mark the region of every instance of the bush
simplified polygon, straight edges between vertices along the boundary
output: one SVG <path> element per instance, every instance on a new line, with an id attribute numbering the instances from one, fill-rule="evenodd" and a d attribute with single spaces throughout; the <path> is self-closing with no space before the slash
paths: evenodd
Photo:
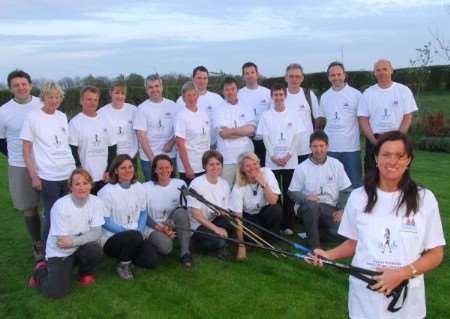
<path id="1" fill-rule="evenodd" d="M 428 114 L 422 117 L 422 127 L 424 132 L 426 136 L 431 137 L 444 137 L 449 135 L 450 131 L 450 119 L 446 119 L 443 112 L 438 112 L 435 114 Z"/>
<path id="2" fill-rule="evenodd" d="M 426 151 L 439 152 L 443 152 L 450 153 L 450 137 L 425 137 L 420 139 L 418 143 L 416 145 L 418 149 Z"/>

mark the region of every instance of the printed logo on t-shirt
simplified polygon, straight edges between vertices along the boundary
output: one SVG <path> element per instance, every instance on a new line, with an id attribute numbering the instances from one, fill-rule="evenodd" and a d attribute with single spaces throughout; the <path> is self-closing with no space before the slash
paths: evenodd
<path id="1" fill-rule="evenodd" d="M 404 216 L 403 218 L 402 216 L 401 232 L 417 233 L 416 221 L 415 220 L 414 216 Z"/>
<path id="2" fill-rule="evenodd" d="M 240 116 L 240 118 L 245 118 L 245 113 L 241 113 Z"/>
<path id="3" fill-rule="evenodd" d="M 398 106 L 399 103 L 398 100 L 394 100 L 393 103 L 394 106 Z"/>
<path id="4" fill-rule="evenodd" d="M 388 110 L 386 107 L 384 110 L 383 116 L 383 120 L 388 120 L 390 116 L 389 112 L 388 114 Z"/>
<path id="5" fill-rule="evenodd" d="M 91 219 L 88 219 L 88 225 L 91 226 L 92 226 L 93 220 L 93 218 L 89 218 Z"/>
<path id="6" fill-rule="evenodd" d="M 391 238 L 391 232 L 389 228 L 385 228 L 382 241 L 378 242 L 378 249 L 379 247 L 381 253 L 384 254 L 392 254 L 393 250 L 396 250 L 398 247 L 397 243 L 393 240 Z"/>
<path id="7" fill-rule="evenodd" d="M 208 111 L 212 111 L 212 106 L 210 105 L 208 105 L 207 108 Z"/>
<path id="8" fill-rule="evenodd" d="M 293 125 L 292 121 L 291 123 L 290 121 L 287 126 L 290 127 L 294 126 Z"/>
<path id="9" fill-rule="evenodd" d="M 172 116 L 172 112 L 168 111 L 170 112 L 166 112 L 165 115 L 166 117 L 171 118 Z"/>
<path id="10" fill-rule="evenodd" d="M 266 99 L 262 99 L 260 103 L 265 104 L 267 102 Z"/>
<path id="11" fill-rule="evenodd" d="M 118 129 L 118 135 L 124 135 L 125 133 L 125 131 L 122 126 L 119 126 Z"/>
<path id="12" fill-rule="evenodd" d="M 65 134 L 66 134 L 66 128 L 64 127 L 62 127 L 60 128 L 62 133 Z"/>
<path id="13" fill-rule="evenodd" d="M 349 105 L 346 101 L 343 106 L 346 107 L 350 106 Z"/>
<path id="14" fill-rule="evenodd" d="M 93 145 L 95 146 L 99 146 L 101 144 L 101 140 L 98 134 L 94 134 L 94 138 Z"/>
<path id="15" fill-rule="evenodd" d="M 55 147 L 56 148 L 57 148 L 61 147 L 62 143 L 62 142 L 57 135 L 54 135 L 54 139 L 53 143 Z"/>

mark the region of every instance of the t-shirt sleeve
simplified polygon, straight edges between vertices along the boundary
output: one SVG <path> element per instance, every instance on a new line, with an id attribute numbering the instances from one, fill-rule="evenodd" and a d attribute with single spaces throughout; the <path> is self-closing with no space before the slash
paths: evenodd
<path id="1" fill-rule="evenodd" d="M 106 212 L 106 208 L 104 204 L 104 202 L 97 198 L 95 198 L 96 200 L 96 202 L 94 206 L 95 207 L 95 211 L 91 212 L 93 213 L 93 218 L 92 222 L 91 227 L 96 227 L 101 226 L 105 223 L 104 219 Z"/>
<path id="2" fill-rule="evenodd" d="M 143 106 L 139 106 L 136 111 L 135 114 L 133 121 L 133 128 L 134 130 L 138 130 L 147 131 L 146 119 L 145 115 L 143 111 Z"/>
<path id="3" fill-rule="evenodd" d="M 32 125 L 32 120 L 31 122 L 30 116 L 27 116 L 23 124 L 20 134 L 20 138 L 23 140 L 29 141 L 32 142 L 34 141 L 34 133 Z"/>
<path id="4" fill-rule="evenodd" d="M 338 187 L 339 191 L 341 191 L 351 186 L 352 185 L 350 180 L 348 176 L 345 171 L 344 166 L 339 162 L 337 162 L 337 166 L 338 174 Z"/>
<path id="5" fill-rule="evenodd" d="M 434 195 L 430 191 L 426 191 L 424 198 L 424 202 L 423 207 L 426 221 L 426 225 L 424 243 L 424 248 L 427 250 L 437 247 L 446 245 L 443 230 L 441 219 L 439 211 L 438 203 Z"/>
<path id="6" fill-rule="evenodd" d="M 358 202 L 357 190 L 352 192 L 350 196 L 344 209 L 344 212 L 339 226 L 338 233 L 343 236 L 350 239 L 354 240 L 358 239 L 357 235 L 356 218 L 357 211 L 352 203 Z"/>
<path id="7" fill-rule="evenodd" d="M 258 125 L 257 129 L 256 134 L 261 136 L 264 135 L 269 135 L 269 134 L 266 121 L 266 115 L 267 114 L 263 113 L 259 122 Z"/>
<path id="8" fill-rule="evenodd" d="M 242 214 L 243 212 L 243 193 L 241 188 L 236 185 L 235 185 L 232 190 L 229 202 L 229 208 L 233 211 Z"/>
<path id="9" fill-rule="evenodd" d="M 49 236 L 64 236 L 71 235 L 70 231 L 70 218 L 64 214 L 64 210 L 63 199 L 59 200 L 52 206 L 50 215 L 51 221 L 51 225 L 49 233 Z"/>
<path id="10" fill-rule="evenodd" d="M 74 146 L 78 146 L 79 144 L 79 133 L 75 123 L 72 119 L 69 123 L 69 144 Z"/>
<path id="11" fill-rule="evenodd" d="M 254 114 L 249 106 L 246 106 L 245 109 L 246 109 L 247 119 L 246 125 L 252 125 L 256 127 L 256 118 Z"/>
<path id="12" fill-rule="evenodd" d="M 0 139 L 2 139 L 6 138 L 6 117 L 4 113 L 4 107 L 0 107 Z"/>
<path id="13" fill-rule="evenodd" d="M 111 217 L 112 209 L 113 202 L 110 197 L 110 187 L 106 186 L 102 188 L 101 188 L 97 195 L 98 199 L 103 203 L 103 210 L 104 216 L 105 218 L 110 217 Z"/>
<path id="14" fill-rule="evenodd" d="M 178 137 L 185 139 L 186 137 L 186 124 L 185 117 L 181 116 L 177 116 L 175 123 L 175 136 Z"/>
<path id="15" fill-rule="evenodd" d="M 275 177 L 274 173 L 269 169 L 266 168 L 265 171 L 266 179 L 267 177 L 267 182 L 272 191 L 277 194 L 281 194 L 281 191 L 278 182 Z"/>
<path id="16" fill-rule="evenodd" d="M 315 94 L 311 89 L 310 91 L 311 97 L 311 101 L 312 107 L 311 105 L 312 113 L 312 114 L 315 119 L 319 117 L 319 105 L 318 100 Z"/>
<path id="17" fill-rule="evenodd" d="M 358 107 L 357 116 L 368 117 L 369 115 L 368 96 L 369 95 L 365 92 L 361 97 L 359 100 Z"/>
<path id="18" fill-rule="evenodd" d="M 190 207 L 200 209 L 203 207 L 203 204 L 192 196 L 187 196 L 187 206 Z M 200 186 L 199 188 L 196 182 L 195 184 L 195 180 L 191 183 L 190 188 L 192 188 L 196 191 L 201 194 Z"/>
<path id="19" fill-rule="evenodd" d="M 301 170 L 299 166 L 297 166 L 297 168 L 295 170 L 288 189 L 290 191 L 298 191 L 302 192 L 303 188 L 303 180 Z"/>
<path id="20" fill-rule="evenodd" d="M 411 90 L 407 87 L 404 87 L 404 92 L 403 96 L 404 100 L 404 114 L 406 114 L 414 112 L 418 110 L 418 108 L 415 100 Z"/>

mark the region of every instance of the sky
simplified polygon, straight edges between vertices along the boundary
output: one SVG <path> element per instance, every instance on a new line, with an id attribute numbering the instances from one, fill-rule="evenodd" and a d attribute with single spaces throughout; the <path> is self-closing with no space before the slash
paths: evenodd
<path id="1" fill-rule="evenodd" d="M 432 39 L 433 32 L 450 41 L 450 1 L 400 0 L 335 0 L 311 1 L 261 0 L 195 1 L 167 0 L 163 1 L 113 0 L 57 0 L 0 0 L 0 82 L 6 82 L 7 73 L 16 68 L 24 69 L 34 78 L 44 78 L 57 80 L 66 76 L 72 77 L 92 75 L 114 77 L 120 74 L 138 73 L 144 75 L 157 72 L 161 74 L 178 73 L 189 75 L 195 66 L 204 65 L 212 72 L 222 71 L 233 74 L 239 74 L 241 65 L 249 60 L 255 62 L 264 76 L 281 76 L 289 63 L 301 63 L 306 73 L 324 71 L 330 62 L 336 60 L 343 61 L 348 70 L 371 70 L 374 62 L 381 57 L 391 59 L 394 68 L 410 66 L 409 60 L 416 57 L 416 50 Z M 445 60 L 435 55 L 433 64 L 445 64 Z"/>

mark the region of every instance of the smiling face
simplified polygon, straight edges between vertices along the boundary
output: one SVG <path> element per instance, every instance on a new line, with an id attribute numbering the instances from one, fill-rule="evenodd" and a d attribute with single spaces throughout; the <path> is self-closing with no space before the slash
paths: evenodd
<path id="1" fill-rule="evenodd" d="M 198 98 L 198 92 L 195 90 L 187 90 L 183 95 L 183 99 L 187 107 L 191 109 L 196 107 Z"/>
<path id="2" fill-rule="evenodd" d="M 208 73 L 203 71 L 197 71 L 194 77 L 193 76 L 193 81 L 195 85 L 200 92 L 203 92 L 207 90 L 208 82 Z"/>
<path id="3" fill-rule="evenodd" d="M 244 80 L 246 84 L 246 86 L 253 87 L 257 86 L 257 82 L 259 74 L 258 73 L 254 66 L 251 66 L 244 68 L 243 75 Z"/>
<path id="4" fill-rule="evenodd" d="M 214 178 L 214 179 L 219 177 L 222 171 L 222 165 L 220 161 L 216 158 L 215 157 L 211 157 L 208 161 L 205 168 L 207 176 Z"/>
<path id="5" fill-rule="evenodd" d="M 237 100 L 238 89 L 236 84 L 234 83 L 224 84 L 223 92 L 225 100 L 229 103 L 234 104 Z"/>
<path id="6" fill-rule="evenodd" d="M 118 181 L 119 183 L 124 184 L 129 184 L 133 180 L 135 172 L 133 164 L 130 160 L 124 160 L 115 170 L 115 174 L 117 175 Z"/>
<path id="7" fill-rule="evenodd" d="M 338 66 L 334 66 L 330 68 L 328 72 L 328 78 L 334 89 L 340 89 L 344 87 L 345 85 L 345 81 L 346 75 L 342 67 Z"/>
<path id="8" fill-rule="evenodd" d="M 271 96 L 275 106 L 278 109 L 284 107 L 284 103 L 286 98 L 286 94 L 284 90 L 276 90 L 271 93 Z"/>
<path id="9" fill-rule="evenodd" d="M 390 85 L 392 81 L 392 78 L 393 70 L 390 62 L 386 60 L 380 60 L 375 64 L 374 69 L 374 75 L 377 80 L 378 84 L 383 87 L 386 87 Z"/>
<path id="10" fill-rule="evenodd" d="M 158 103 L 162 101 L 162 95 L 163 87 L 160 81 L 158 80 L 152 80 L 148 82 L 147 85 L 146 91 L 149 97 L 152 102 Z"/>
<path id="11" fill-rule="evenodd" d="M 292 68 L 291 70 L 290 68 L 286 74 L 285 79 L 288 84 L 289 88 L 299 88 L 301 85 L 304 79 L 304 75 L 302 70 L 298 68 Z"/>
<path id="12" fill-rule="evenodd" d="M 255 177 L 259 174 L 260 170 L 260 164 L 259 162 L 249 158 L 246 158 L 242 163 L 242 165 L 241 170 L 250 181 L 254 181 Z"/>
<path id="13" fill-rule="evenodd" d="M 313 140 L 310 146 L 312 152 L 312 156 L 315 160 L 319 162 L 323 162 L 325 160 L 327 156 L 328 146 L 326 142 L 322 140 L 318 139 L 314 140 Z"/>
<path id="14" fill-rule="evenodd" d="M 23 77 L 16 77 L 12 79 L 11 78 L 10 89 L 11 93 L 13 94 L 15 99 L 19 102 L 23 102 L 28 101 L 31 97 L 31 92 L 32 86 L 28 79 Z"/>
<path id="15" fill-rule="evenodd" d="M 399 183 L 405 172 L 408 168 L 411 161 L 411 157 L 407 154 L 404 143 L 400 139 L 395 141 L 387 141 L 382 145 L 376 158 L 378 168 L 380 175 L 380 183 L 385 181 L 391 183 Z"/>
<path id="16" fill-rule="evenodd" d="M 155 169 L 155 172 L 157 176 L 158 180 L 158 182 L 162 184 L 166 184 L 166 182 L 170 180 L 173 171 L 173 167 L 171 162 L 165 159 L 161 159 L 157 161 Z"/>
<path id="17" fill-rule="evenodd" d="M 74 174 L 71 180 L 70 189 L 72 193 L 76 198 L 81 199 L 86 199 L 89 195 L 91 191 L 92 185 L 90 180 L 85 176 L 81 174 Z"/>
<path id="18" fill-rule="evenodd" d="M 52 90 L 43 96 L 43 100 L 44 106 L 43 108 L 46 113 L 52 114 L 58 109 L 61 104 L 62 100 L 61 96 L 59 92 L 55 90 Z"/>

